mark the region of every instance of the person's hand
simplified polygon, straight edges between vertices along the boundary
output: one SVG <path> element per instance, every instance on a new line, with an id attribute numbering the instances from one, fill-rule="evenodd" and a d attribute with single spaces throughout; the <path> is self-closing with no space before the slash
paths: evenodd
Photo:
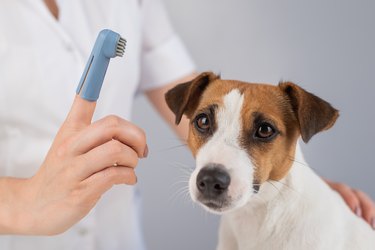
<path id="1" fill-rule="evenodd" d="M 13 233 L 19 234 L 48 235 L 58 234 L 65 231 L 85 216 L 94 206 L 103 194 L 115 184 L 135 184 L 137 180 L 134 169 L 138 163 L 138 159 L 146 156 L 148 151 L 144 132 L 129 122 L 114 116 L 109 116 L 90 124 L 95 108 L 95 103 L 86 101 L 77 95 L 70 112 L 58 133 L 42 165 L 36 175 L 22 183 L 22 193 L 12 205 L 15 221 Z"/>
<path id="2" fill-rule="evenodd" d="M 353 212 L 370 224 L 375 231 L 375 205 L 374 201 L 372 201 L 370 197 L 363 192 L 359 190 L 354 189 L 342 183 L 335 182 L 325 179 L 326 183 L 334 190 L 338 192 L 342 197 Z"/>

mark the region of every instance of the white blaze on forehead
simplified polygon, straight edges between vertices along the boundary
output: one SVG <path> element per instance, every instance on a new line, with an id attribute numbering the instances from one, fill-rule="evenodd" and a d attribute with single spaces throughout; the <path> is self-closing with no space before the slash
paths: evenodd
<path id="1" fill-rule="evenodd" d="M 241 112 L 244 100 L 244 96 L 240 93 L 238 89 L 234 89 L 223 97 L 223 105 L 218 108 L 216 116 L 217 129 L 213 135 L 202 147 L 198 152 L 197 157 L 197 167 L 202 167 L 209 163 L 220 163 L 226 165 L 233 161 L 232 157 L 236 154 L 240 153 L 241 149 L 239 143 L 240 132 L 242 127 L 241 122 Z"/>
<path id="2" fill-rule="evenodd" d="M 241 122 L 241 112 L 244 100 L 244 96 L 240 93 L 238 89 L 234 89 L 226 95 L 224 97 L 224 103 L 223 108 L 219 109 L 217 116 L 218 128 L 216 132 L 216 136 L 223 136 L 226 144 L 237 147 L 238 145 L 238 141 L 240 133 L 242 127 Z"/>

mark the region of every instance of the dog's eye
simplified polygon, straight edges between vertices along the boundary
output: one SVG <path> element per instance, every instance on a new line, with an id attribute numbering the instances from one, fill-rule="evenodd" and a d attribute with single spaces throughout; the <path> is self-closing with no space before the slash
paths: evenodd
<path id="1" fill-rule="evenodd" d="M 194 123 L 197 130 L 202 133 L 207 133 L 210 129 L 211 125 L 209 117 L 207 114 L 201 113 L 203 114 L 199 114 L 195 119 Z"/>
<path id="2" fill-rule="evenodd" d="M 276 131 L 273 126 L 266 122 L 261 124 L 260 125 L 257 130 L 255 134 L 255 138 L 256 137 L 260 139 L 271 139 L 276 133 Z"/>

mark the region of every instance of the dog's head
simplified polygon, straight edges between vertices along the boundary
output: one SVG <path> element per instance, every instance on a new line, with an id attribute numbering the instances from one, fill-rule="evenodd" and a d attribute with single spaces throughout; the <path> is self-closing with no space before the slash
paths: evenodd
<path id="1" fill-rule="evenodd" d="M 299 136 L 307 143 L 314 134 L 332 127 L 338 116 L 338 111 L 332 108 L 330 104 L 290 82 L 284 82 L 276 86 L 261 84 L 252 84 L 231 80 L 221 80 L 219 76 L 206 71 L 190 82 L 183 83 L 170 90 L 166 95 L 167 104 L 176 116 L 176 125 L 180 122 L 184 113 L 190 121 L 188 144 L 196 160 L 196 168 L 192 174 L 189 183 L 190 194 L 193 200 L 198 201 L 209 211 L 218 213 L 231 210 L 242 206 L 248 202 L 258 191 L 263 182 L 270 180 L 280 180 L 287 174 L 291 166 Z"/>

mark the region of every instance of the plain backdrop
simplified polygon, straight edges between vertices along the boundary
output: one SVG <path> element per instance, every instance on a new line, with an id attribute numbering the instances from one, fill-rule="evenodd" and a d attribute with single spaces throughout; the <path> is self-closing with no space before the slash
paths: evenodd
<path id="1" fill-rule="evenodd" d="M 316 136 L 303 148 L 308 162 L 321 176 L 344 182 L 354 187 L 365 191 L 375 199 L 375 149 L 374 145 L 375 139 L 375 85 L 374 81 L 375 65 L 375 4 L 373 0 L 361 1 L 343 0 L 339 1 L 327 0 L 304 1 L 298 0 L 233 0 L 164 0 L 175 28 L 182 38 L 197 64 L 197 71 L 211 70 L 222 74 L 222 78 L 237 79 L 250 82 L 266 82 L 276 84 L 282 79 L 296 82 L 306 89 L 328 101 L 340 111 L 340 118 L 332 129 Z M 134 122 L 145 129 L 147 133 L 150 152 L 148 159 L 142 160 L 137 170 L 139 181 L 138 187 L 143 196 L 143 224 L 147 245 L 150 250 L 207 250 L 215 248 L 217 238 L 218 216 L 208 214 L 198 205 L 192 203 L 187 192 L 187 181 L 190 173 L 194 167 L 194 161 L 189 152 L 154 111 L 144 97 L 137 98 L 133 116 Z"/>

